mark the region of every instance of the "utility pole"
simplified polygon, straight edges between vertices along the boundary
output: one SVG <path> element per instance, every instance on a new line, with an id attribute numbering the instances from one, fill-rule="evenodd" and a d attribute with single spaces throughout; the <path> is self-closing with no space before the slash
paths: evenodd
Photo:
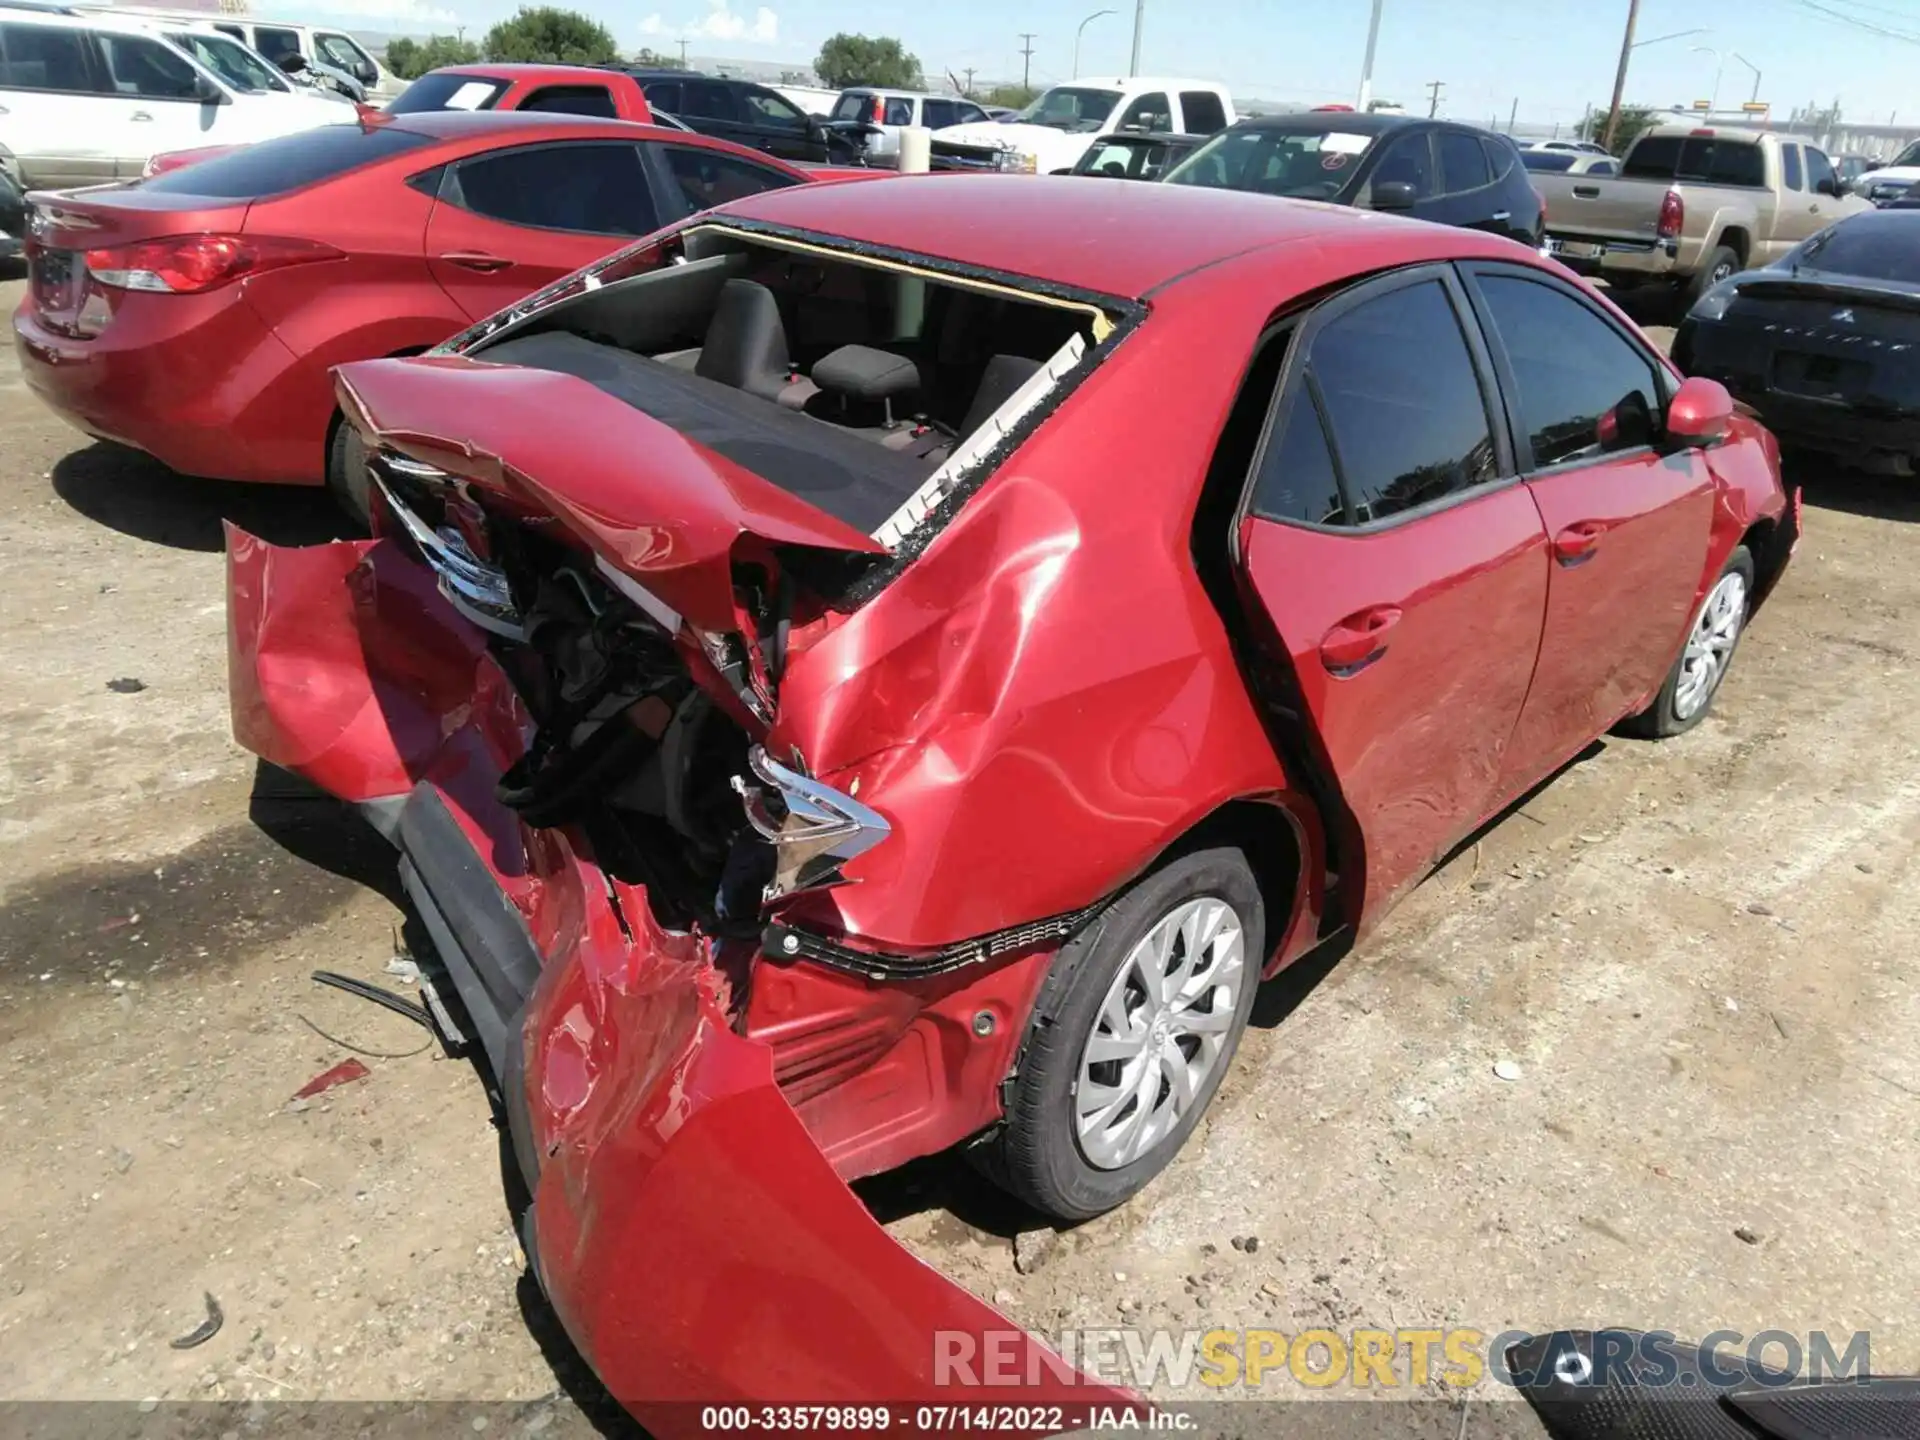
<path id="1" fill-rule="evenodd" d="M 1136 0 L 1136 7 L 1129 76 L 1139 75 L 1145 0 Z"/>
<path id="2" fill-rule="evenodd" d="M 686 70 L 688 62 L 688 46 L 689 42 L 683 38 L 679 42 L 681 68 Z"/>
<path id="3" fill-rule="evenodd" d="M 963 72 L 966 77 L 966 83 L 964 93 L 967 98 L 972 98 L 973 92 L 973 79 L 975 72 L 975 67 L 966 67 Z"/>
<path id="4" fill-rule="evenodd" d="M 1362 73 L 1356 106 L 1356 110 L 1361 113 L 1368 113 L 1372 97 L 1372 76 L 1382 9 L 1383 0 L 1373 0 L 1363 61 Z"/>
<path id="5" fill-rule="evenodd" d="M 1030 61 L 1033 50 L 1031 42 L 1034 37 L 1034 32 L 1022 32 L 1021 37 L 1025 43 L 1022 53 L 1023 57 L 1023 79 L 1022 86 L 1023 90 L 1030 90 Z"/>
<path id="6" fill-rule="evenodd" d="M 1444 82 L 1436 80 L 1428 83 L 1426 87 L 1430 93 L 1429 119 L 1437 116 L 1437 106 L 1440 93 L 1444 88 Z"/>
<path id="7" fill-rule="evenodd" d="M 1609 111 L 1600 142 L 1603 147 L 1611 152 L 1617 130 L 1636 23 L 1639 0 L 1629 0 L 1628 13 Z"/>
<path id="8" fill-rule="evenodd" d="M 1513 135 L 1517 116 L 1518 98 L 1516 97 L 1512 103 L 1506 132 L 1510 138 Z"/>

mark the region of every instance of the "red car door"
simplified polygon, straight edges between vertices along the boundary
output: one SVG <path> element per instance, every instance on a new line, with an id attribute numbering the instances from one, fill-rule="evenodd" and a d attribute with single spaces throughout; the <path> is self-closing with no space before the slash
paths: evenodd
<path id="1" fill-rule="evenodd" d="M 628 140 L 578 140 L 518 146 L 476 155 L 447 167 L 426 232 L 426 252 L 433 277 L 470 319 L 483 319 L 529 293 L 607 254 L 628 240 L 657 228 L 659 212 L 639 147 Z"/>
<path id="2" fill-rule="evenodd" d="M 1321 307 L 1300 324 L 1238 539 L 1255 622 L 1270 621 L 1266 647 L 1285 659 L 1293 693 L 1274 697 L 1282 709 L 1300 711 L 1312 733 L 1313 758 L 1337 788 L 1340 852 L 1335 856 L 1350 921 L 1367 924 L 1497 802 L 1506 745 L 1520 716 L 1538 654 L 1547 594 L 1546 541 L 1533 500 L 1512 475 L 1491 378 L 1476 330 L 1463 324 L 1465 294 L 1449 269 L 1426 267 L 1363 286 Z"/>
<path id="3" fill-rule="evenodd" d="M 1543 652 L 1507 760 L 1507 789 L 1517 792 L 1541 778 L 1650 697 L 1678 655 L 1707 560 L 1714 498 L 1713 476 L 1697 449 L 1664 453 L 1652 443 L 1667 390 L 1664 369 L 1643 341 L 1568 284 L 1525 266 L 1472 266 L 1468 279 L 1508 401 L 1517 456 L 1540 514 L 1552 554 Z"/>

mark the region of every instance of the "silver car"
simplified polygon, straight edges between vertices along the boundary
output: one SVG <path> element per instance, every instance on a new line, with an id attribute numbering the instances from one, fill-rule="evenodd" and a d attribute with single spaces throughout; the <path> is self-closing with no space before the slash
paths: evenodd
<path id="1" fill-rule="evenodd" d="M 957 124 L 988 121 L 992 118 L 982 106 L 961 97 L 872 87 L 859 87 L 842 91 L 828 117 L 828 123 L 837 129 L 864 133 L 868 161 L 898 159 L 900 130 L 915 125 L 934 130 Z"/>

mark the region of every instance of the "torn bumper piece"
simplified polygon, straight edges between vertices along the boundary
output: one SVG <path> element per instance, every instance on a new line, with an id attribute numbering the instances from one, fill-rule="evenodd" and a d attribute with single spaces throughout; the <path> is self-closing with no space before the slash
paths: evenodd
<path id="1" fill-rule="evenodd" d="M 252 750 L 367 808 L 399 846 L 404 887 L 436 945 L 501 1088 L 514 1151 L 534 1198 L 524 1229 L 537 1277 L 574 1342 L 612 1393 L 659 1436 L 702 1433 L 702 1409 L 717 1404 L 867 1406 L 932 1406 L 1020 1406 L 1027 1431 L 1076 1426 L 1092 1407 L 1135 1405 L 1129 1393 L 1087 1379 L 1016 1325 L 896 1244 L 836 1174 L 775 1081 L 771 1050 L 734 1030 L 730 989 L 702 936 L 659 929 L 640 889 L 605 875 L 570 829 L 528 830 L 493 797 L 493 785 L 516 754 L 524 718 L 478 635 L 433 588 L 430 576 L 387 541 L 284 550 L 229 529 L 231 696 L 237 736 Z"/>

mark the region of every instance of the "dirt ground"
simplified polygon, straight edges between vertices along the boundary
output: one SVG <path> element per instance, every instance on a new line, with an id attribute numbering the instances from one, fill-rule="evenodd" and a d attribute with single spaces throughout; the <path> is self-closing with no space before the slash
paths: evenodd
<path id="1" fill-rule="evenodd" d="M 1810 471 L 1800 556 L 1747 638 L 1711 721 L 1673 744 L 1606 741 L 1465 848 L 1357 952 L 1300 966 L 1267 989 L 1229 1084 L 1183 1158 L 1135 1204 L 1058 1238 L 1040 1234 L 950 1161 L 930 1161 L 861 1187 L 894 1234 L 931 1262 L 1041 1331 L 1101 1325 L 1547 1328 L 1615 1323 L 1678 1331 L 1871 1331 L 1874 1369 L 1920 1370 L 1920 1229 L 1908 1200 L 1920 1184 L 1920 866 L 1920 484 Z M 333 522 L 318 496 L 192 483 L 68 432 L 21 387 L 10 345 L 0 355 L 0 1399 L 491 1399 L 570 1409 L 596 1400 L 527 1277 L 507 1218 L 498 1138 L 471 1065 L 440 1058 L 407 1023 L 307 980 L 321 966 L 382 981 L 400 919 L 386 850 L 330 807 L 263 778 L 227 732 L 220 517 L 284 542 L 327 538 Z M 349 1053 L 318 1030 L 376 1051 L 368 1077 L 301 1104 L 289 1097 Z M 167 1344 L 204 1318 L 204 1293 L 218 1297 L 226 1322 L 211 1342 L 184 1352 Z M 0 306 L 17 302 L 18 270 L 0 273 Z"/>

